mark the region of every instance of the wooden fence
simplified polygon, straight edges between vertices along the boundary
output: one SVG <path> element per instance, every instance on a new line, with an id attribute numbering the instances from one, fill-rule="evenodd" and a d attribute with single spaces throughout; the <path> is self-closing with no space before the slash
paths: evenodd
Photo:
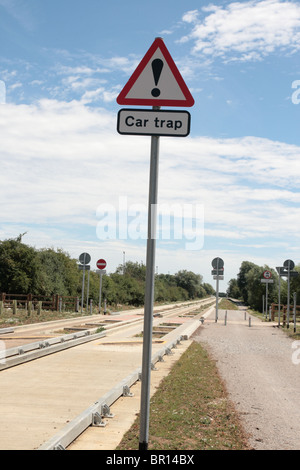
<path id="1" fill-rule="evenodd" d="M 278 304 L 272 303 L 271 306 L 271 320 L 274 321 L 275 319 L 275 315 L 278 319 L 278 313 L 279 309 Z M 280 304 L 280 315 L 284 322 L 286 320 L 287 310 L 287 305 Z M 293 316 L 294 309 L 294 305 L 292 302 L 290 305 L 290 320 L 292 320 Z M 300 317 L 300 305 L 296 305 L 296 319 Z"/>
<path id="2" fill-rule="evenodd" d="M 70 296 L 61 296 L 57 294 L 50 296 L 41 296 L 30 294 L 12 294 L 0 293 L 0 302 L 2 302 L 3 308 L 12 308 L 15 304 L 18 308 L 27 310 L 29 305 L 31 305 L 33 309 L 37 309 L 39 304 L 43 310 L 49 310 L 53 311 L 68 310 L 78 312 L 79 301 L 78 297 Z"/>

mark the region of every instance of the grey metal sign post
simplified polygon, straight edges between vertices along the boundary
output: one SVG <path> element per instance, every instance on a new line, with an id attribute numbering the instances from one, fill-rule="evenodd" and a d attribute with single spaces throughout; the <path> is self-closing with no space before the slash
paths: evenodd
<path id="1" fill-rule="evenodd" d="M 106 270 L 97 270 L 97 275 L 98 273 L 100 277 L 99 294 L 99 304 L 98 311 L 99 309 L 99 314 L 101 313 L 101 309 L 102 293 L 102 285 L 103 275 L 107 274 L 106 273 Z M 104 310 L 104 315 L 106 312 L 104 308 Z"/>
<path id="2" fill-rule="evenodd" d="M 280 326 L 281 307 L 281 277 L 279 272 L 278 289 L 278 326 Z"/>
<path id="3" fill-rule="evenodd" d="M 214 259 L 213 259 L 212 263 L 213 271 L 212 269 L 212 274 L 216 280 L 216 303 L 215 322 L 219 321 L 218 320 L 218 313 L 219 293 L 219 280 L 221 280 L 225 277 L 223 277 L 224 273 L 224 260 L 218 257 Z"/>
<path id="4" fill-rule="evenodd" d="M 219 294 L 219 278 L 217 275 L 216 284 L 216 305 L 215 322 L 219 321 L 218 320 L 218 310 Z"/>
<path id="5" fill-rule="evenodd" d="M 107 264 L 106 260 L 102 259 L 99 259 L 96 264 L 97 268 L 98 268 L 97 272 L 100 276 L 99 296 L 99 315 L 101 312 L 101 305 L 102 287 L 102 277 L 105 273 L 106 275 L 106 270 L 103 268 L 106 268 Z"/>
<path id="6" fill-rule="evenodd" d="M 287 328 L 289 328 L 289 324 L 290 304 L 290 281 L 291 277 L 296 277 L 300 274 L 296 271 L 293 271 L 294 267 L 295 266 L 293 261 L 291 260 L 286 260 L 283 267 L 278 267 L 276 268 L 279 274 L 279 306 L 280 304 L 280 277 L 287 277 L 288 286 L 287 303 Z M 278 323 L 279 327 L 280 323 Z"/>
<path id="7" fill-rule="evenodd" d="M 84 295 L 85 277 L 85 270 L 90 267 L 88 266 L 87 266 L 91 259 L 90 255 L 87 253 L 82 253 L 79 258 L 79 260 L 82 266 L 79 266 L 79 268 L 83 270 L 82 289 L 81 311 L 81 313 L 83 313 Z"/>
<path id="8" fill-rule="evenodd" d="M 294 323 L 294 333 L 296 333 L 296 298 L 297 294 L 295 291 L 293 295 L 294 301 L 293 317 Z"/>
<path id="9" fill-rule="evenodd" d="M 267 320 L 268 310 L 268 281 L 266 284 L 266 318 Z"/>
<path id="10" fill-rule="evenodd" d="M 101 304 L 102 288 L 102 277 L 103 273 L 101 271 L 100 273 L 100 279 L 99 294 L 99 315 L 101 312 Z"/>
<path id="11" fill-rule="evenodd" d="M 155 260 L 158 181 L 159 153 L 159 141 L 161 135 L 170 135 L 180 137 L 188 135 L 190 128 L 190 118 L 189 113 L 160 112 L 161 106 L 178 107 L 190 107 L 194 105 L 194 101 L 161 37 L 156 39 L 117 98 L 117 103 L 121 105 L 152 106 L 152 112 L 135 110 L 123 110 L 119 113 L 117 129 L 120 134 L 151 135 L 151 153 L 148 210 L 148 228 L 146 270 L 146 284 L 145 297 L 142 375 L 139 450 L 144 451 L 148 449 L 150 396 L 150 386 L 152 343 Z"/>
<path id="12" fill-rule="evenodd" d="M 87 288 L 86 306 L 86 311 L 88 314 L 89 302 L 89 293 L 90 277 L 90 270 L 88 270 Z"/>
<path id="13" fill-rule="evenodd" d="M 271 271 L 266 270 L 263 274 L 263 279 L 261 279 L 261 283 L 265 283 L 266 285 L 266 303 L 265 308 L 266 314 L 266 318 L 267 320 L 268 310 L 268 284 L 273 284 L 272 274 Z M 269 322 L 270 320 L 270 315 L 269 317 Z"/>
<path id="14" fill-rule="evenodd" d="M 101 304 L 102 288 L 102 277 L 104 273 L 101 270 L 99 273 L 100 278 L 99 293 L 99 315 L 101 312 Z"/>
<path id="15" fill-rule="evenodd" d="M 156 233 L 157 204 L 158 184 L 159 154 L 159 136 L 151 136 L 151 150 L 150 173 L 149 191 L 148 214 L 148 230 L 147 247 L 146 270 L 146 282 L 145 299 L 143 345 L 142 374 L 141 399 L 140 431 L 139 446 L 139 450 L 147 450 L 148 446 L 149 421 L 150 401 L 150 383 L 151 367 L 152 345 L 153 309 L 154 297 L 154 285 L 155 263 Z"/>
<path id="16" fill-rule="evenodd" d="M 287 270 L 288 285 L 287 304 L 287 328 L 289 328 L 290 309 L 290 274 L 293 269 L 295 265 L 293 261 L 289 259 L 284 262 L 284 266 Z"/>
<path id="17" fill-rule="evenodd" d="M 279 276 L 277 277 L 279 278 L 278 281 L 278 327 L 280 326 L 281 308 L 281 278 L 283 274 L 284 268 L 282 267 L 276 267 L 276 269 L 278 273 Z"/>

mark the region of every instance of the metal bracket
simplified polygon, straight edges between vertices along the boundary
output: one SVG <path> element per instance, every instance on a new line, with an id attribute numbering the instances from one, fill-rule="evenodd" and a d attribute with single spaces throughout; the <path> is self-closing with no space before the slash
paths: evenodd
<path id="1" fill-rule="evenodd" d="M 102 419 L 101 413 L 97 412 L 92 415 L 92 426 L 95 427 L 105 427 L 106 425 L 106 424 Z"/>
<path id="2" fill-rule="evenodd" d="M 55 446 L 54 449 L 55 450 L 65 450 L 65 448 L 60 444 L 59 444 Z"/>
<path id="3" fill-rule="evenodd" d="M 106 418 L 113 418 L 114 416 L 114 414 L 110 413 L 110 409 L 108 405 L 106 404 L 105 404 L 101 406 L 101 415 Z"/>
<path id="4" fill-rule="evenodd" d="M 157 371 L 157 367 L 156 369 L 155 364 L 151 363 L 151 370 L 153 371 Z"/>
<path id="5" fill-rule="evenodd" d="M 166 355 L 173 355 L 174 354 L 169 347 L 168 349 L 167 347 L 166 351 Z"/>
<path id="6" fill-rule="evenodd" d="M 127 385 L 123 387 L 123 396 L 126 397 L 130 397 L 134 396 L 134 394 L 130 392 L 130 389 Z"/>

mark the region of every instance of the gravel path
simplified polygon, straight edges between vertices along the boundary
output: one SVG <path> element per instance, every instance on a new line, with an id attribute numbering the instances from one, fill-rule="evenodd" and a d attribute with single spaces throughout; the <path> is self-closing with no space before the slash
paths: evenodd
<path id="1" fill-rule="evenodd" d="M 247 312 L 245 320 L 245 308 L 241 307 L 239 311 L 231 310 L 227 312 L 227 321 L 225 325 L 225 310 L 219 310 L 219 317 L 217 323 L 213 312 L 206 320 L 193 339 L 200 342 L 211 354 L 216 361 L 220 374 L 226 385 L 229 396 L 239 414 L 245 430 L 250 435 L 249 444 L 256 450 L 300 450 L 300 362 L 300 343 L 293 346 L 293 340 L 289 338 L 277 327 L 275 323 L 263 322 L 251 316 L 251 326 L 249 326 L 249 316 Z"/>

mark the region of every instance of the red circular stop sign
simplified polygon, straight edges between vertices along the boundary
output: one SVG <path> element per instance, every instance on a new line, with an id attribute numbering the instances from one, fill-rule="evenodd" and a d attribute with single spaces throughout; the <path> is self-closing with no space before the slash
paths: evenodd
<path id="1" fill-rule="evenodd" d="M 101 270 L 106 268 L 107 264 L 105 260 L 103 259 L 99 259 L 101 260 L 98 260 L 96 264 L 97 264 L 98 269 L 100 269 Z"/>

